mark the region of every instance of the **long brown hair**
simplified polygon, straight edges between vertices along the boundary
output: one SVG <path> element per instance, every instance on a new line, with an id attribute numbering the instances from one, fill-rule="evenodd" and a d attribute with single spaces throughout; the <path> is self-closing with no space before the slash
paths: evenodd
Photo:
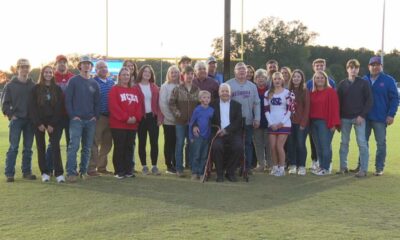
<path id="1" fill-rule="evenodd" d="M 306 88 L 305 75 L 303 71 L 299 69 L 295 69 L 292 73 L 289 83 L 289 91 L 293 92 L 296 90 L 297 90 L 298 94 L 298 95 L 294 96 L 296 97 L 295 100 L 298 101 L 298 100 L 303 101 Z M 298 89 L 296 89 L 293 83 L 293 77 L 295 73 L 296 73 L 300 74 L 301 78 L 301 81 L 299 85 Z"/>
<path id="2" fill-rule="evenodd" d="M 155 76 L 153 68 L 149 65 L 145 64 L 147 65 L 143 65 L 140 69 L 138 73 L 137 79 L 135 79 L 136 84 L 137 83 L 140 83 L 142 81 L 143 75 L 144 70 L 147 68 L 149 69 L 151 73 L 151 78 L 150 76 L 149 82 L 154 83 L 155 83 Z"/>
<path id="3" fill-rule="evenodd" d="M 283 83 L 281 83 L 284 84 L 284 81 L 283 76 L 281 72 L 275 72 L 274 74 L 273 72 L 272 79 L 272 80 L 270 88 L 268 92 L 268 99 L 271 99 L 273 96 L 275 92 L 275 87 L 273 83 L 273 79 L 277 76 L 279 75 L 279 76 L 282 80 Z M 282 89 L 284 86 L 282 85 Z"/>
<path id="4" fill-rule="evenodd" d="M 127 67 L 122 67 L 119 72 L 118 75 L 117 85 L 120 86 L 121 86 L 120 79 L 120 77 L 123 71 L 127 71 L 130 75 L 131 78 L 131 73 L 129 68 Z M 128 88 L 132 87 L 132 83 L 130 80 L 128 83 Z"/>
<path id="5" fill-rule="evenodd" d="M 50 94 L 50 100 L 51 106 L 55 106 L 58 100 L 57 95 L 57 86 L 55 80 L 53 67 L 48 65 L 42 68 L 37 85 L 38 85 L 38 91 L 37 98 L 36 100 L 39 106 L 43 106 L 48 98 L 48 94 Z M 44 71 L 47 69 L 51 69 L 53 73 L 53 76 L 50 82 L 50 86 L 48 88 L 45 83 L 46 81 L 44 77 Z"/>
<path id="6" fill-rule="evenodd" d="M 133 77 L 135 81 L 137 79 L 138 73 L 138 67 L 136 63 L 133 60 L 129 59 L 128 59 L 123 62 L 123 67 L 127 67 L 128 63 L 131 63 L 134 67 L 134 71 L 132 72 L 130 72 L 131 78 Z"/>

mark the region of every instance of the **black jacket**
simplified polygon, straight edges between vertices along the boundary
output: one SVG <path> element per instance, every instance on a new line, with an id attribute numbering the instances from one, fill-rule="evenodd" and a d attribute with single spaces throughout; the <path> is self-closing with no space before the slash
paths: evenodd
<path id="1" fill-rule="evenodd" d="M 10 120 L 14 116 L 18 118 L 28 118 L 28 106 L 31 99 L 31 94 L 32 90 L 35 85 L 30 77 L 26 83 L 19 81 L 17 77 L 13 77 L 11 81 L 7 83 L 4 89 L 2 97 L 2 110 L 3 114 L 7 116 Z"/>
<path id="2" fill-rule="evenodd" d="M 230 113 L 229 120 L 230 118 L 230 123 L 225 129 L 227 135 L 233 135 L 242 134 L 243 124 L 243 122 L 241 104 L 231 99 L 230 102 Z M 221 126 L 220 107 L 220 101 L 222 100 L 215 100 L 211 105 L 214 109 L 214 114 L 212 120 L 212 125 L 218 126 L 219 127 Z M 213 127 L 213 135 L 215 134 L 215 130 Z"/>
<path id="3" fill-rule="evenodd" d="M 62 113 L 63 94 L 61 88 L 55 84 L 56 90 L 55 98 L 58 99 L 54 105 L 51 104 L 51 98 L 48 92 L 44 93 L 48 96 L 46 100 L 43 105 L 39 105 L 38 100 L 38 96 L 40 93 L 39 89 L 40 85 L 37 84 L 32 90 L 31 99 L 29 106 L 29 115 L 32 122 L 33 126 L 37 127 L 41 125 L 49 125 L 55 127 L 58 123 L 61 117 Z"/>

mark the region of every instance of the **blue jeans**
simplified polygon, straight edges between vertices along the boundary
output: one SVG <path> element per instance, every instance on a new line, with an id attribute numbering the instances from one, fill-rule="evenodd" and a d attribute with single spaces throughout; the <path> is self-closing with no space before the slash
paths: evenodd
<path id="1" fill-rule="evenodd" d="M 372 129 L 374 132 L 376 143 L 376 148 L 375 167 L 377 171 L 383 171 L 385 166 L 386 152 L 386 127 L 387 127 L 386 123 L 371 121 L 367 120 L 366 127 L 366 138 L 368 143 L 369 139 Z"/>
<path id="2" fill-rule="evenodd" d="M 307 133 L 308 135 L 308 130 L 307 126 L 305 129 L 300 129 L 300 125 L 292 123 L 291 132 L 291 133 L 288 137 L 287 145 L 288 147 L 288 157 L 290 164 L 299 167 L 305 167 L 307 155 L 306 141 Z"/>
<path id="3" fill-rule="evenodd" d="M 186 138 L 186 142 L 189 143 L 188 132 L 188 125 L 183 125 L 177 124 L 176 127 L 176 143 L 175 152 L 176 166 L 176 170 L 179 172 L 183 172 L 183 154 L 184 142 Z"/>
<path id="4" fill-rule="evenodd" d="M 349 150 L 349 145 L 350 139 L 351 129 L 353 125 L 355 130 L 357 143 L 358 144 L 360 159 L 360 170 L 367 172 L 368 168 L 369 154 L 368 146 L 366 138 L 366 123 L 364 120 L 361 125 L 356 125 L 355 122 L 356 119 L 349 119 L 341 118 L 341 141 L 339 153 L 340 157 L 340 169 L 344 169 L 347 168 L 347 164 L 348 160 L 347 158 Z"/>
<path id="5" fill-rule="evenodd" d="M 191 141 L 190 148 L 190 159 L 192 171 L 192 174 L 196 174 L 201 175 L 204 173 L 205 164 L 207 159 L 209 143 L 209 140 L 207 140 L 201 137 L 196 137 Z"/>
<path id="6" fill-rule="evenodd" d="M 81 141 L 82 143 L 81 152 L 80 157 L 81 155 L 80 170 L 80 174 L 86 174 L 87 172 L 91 151 L 91 148 L 93 144 L 95 131 L 96 121 L 92 120 L 93 121 L 87 120 L 70 120 L 70 142 L 68 147 L 67 156 L 67 175 L 72 176 L 77 175 L 77 152 L 79 148 Z"/>
<path id="7" fill-rule="evenodd" d="M 69 117 L 66 115 L 61 118 L 58 124 L 61 127 L 55 128 L 55 133 L 57 137 L 55 140 L 59 142 L 61 141 L 62 133 L 64 129 L 65 134 L 66 144 L 67 147 L 69 144 L 70 139 L 69 132 Z M 49 143 L 46 152 L 46 160 L 48 169 L 52 172 L 54 171 L 53 161 L 51 157 L 52 153 L 52 148 L 51 143 Z"/>
<path id="8" fill-rule="evenodd" d="M 30 120 L 25 118 L 19 118 L 14 120 L 10 120 L 9 125 L 9 143 L 10 145 L 6 156 L 5 173 L 6 177 L 13 177 L 15 174 L 15 168 L 19 145 L 21 134 L 23 134 L 23 149 L 22 164 L 21 168 L 23 174 L 31 174 L 32 172 L 31 168 L 32 154 L 32 147 L 34 135 L 33 128 L 32 124 Z"/>
<path id="9" fill-rule="evenodd" d="M 329 170 L 330 168 L 330 164 L 332 160 L 332 146 L 331 144 L 333 136 L 334 133 L 327 127 L 326 122 L 325 120 L 315 119 L 311 121 L 311 129 L 314 142 L 316 146 L 316 148 L 317 156 L 319 160 L 320 166 L 322 169 Z"/>
<path id="10" fill-rule="evenodd" d="M 246 168 L 247 170 L 251 169 L 253 160 L 253 146 L 252 142 L 253 136 L 253 126 L 251 125 L 246 125 L 245 128 L 245 150 Z"/>

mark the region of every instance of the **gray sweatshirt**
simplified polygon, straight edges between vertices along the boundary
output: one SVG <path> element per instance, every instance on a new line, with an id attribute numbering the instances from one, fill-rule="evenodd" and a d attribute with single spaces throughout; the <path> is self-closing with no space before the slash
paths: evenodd
<path id="1" fill-rule="evenodd" d="M 261 110 L 260 105 L 260 101 L 256 85 L 253 83 L 246 80 L 242 85 L 237 79 L 233 78 L 226 82 L 231 86 L 232 95 L 231 98 L 237 102 L 241 103 L 242 107 L 242 116 L 246 118 L 246 125 L 252 125 L 254 120 L 260 121 L 261 114 L 260 111 Z"/>
<path id="2" fill-rule="evenodd" d="M 18 118 L 28 118 L 28 109 L 29 101 L 31 100 L 31 96 L 32 90 L 35 85 L 30 77 L 25 84 L 19 80 L 15 75 L 11 81 L 7 83 L 3 91 L 2 100 L 1 98 L 2 106 L 2 111 L 4 115 L 6 115 L 10 119 L 14 116 Z"/>
<path id="3" fill-rule="evenodd" d="M 171 83 L 163 83 L 160 90 L 159 103 L 160 109 L 162 113 L 164 116 L 164 123 L 162 124 L 169 125 L 176 125 L 176 121 L 174 116 L 169 107 L 169 101 L 171 94 L 173 90 L 179 84 Z"/>

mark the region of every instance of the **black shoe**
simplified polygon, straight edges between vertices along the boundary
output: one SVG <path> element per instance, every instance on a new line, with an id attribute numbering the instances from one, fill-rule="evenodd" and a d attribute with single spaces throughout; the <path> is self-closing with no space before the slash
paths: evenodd
<path id="1" fill-rule="evenodd" d="M 176 174 L 176 169 L 172 167 L 171 168 L 167 168 L 166 173 L 169 174 Z"/>
<path id="2" fill-rule="evenodd" d="M 132 173 L 126 173 L 124 176 L 127 178 L 135 178 L 136 176 Z"/>
<path id="3" fill-rule="evenodd" d="M 222 177 L 217 177 L 216 182 L 224 182 L 224 178 Z"/>
<path id="4" fill-rule="evenodd" d="M 23 174 L 23 178 L 27 180 L 36 180 L 36 176 L 32 174 Z"/>
<path id="5" fill-rule="evenodd" d="M 11 183 L 9 182 L 14 182 L 14 177 L 10 176 L 11 177 L 6 177 L 6 182 Z"/>
<path id="6" fill-rule="evenodd" d="M 226 177 L 228 181 L 233 182 L 237 182 L 238 181 L 236 177 L 234 176 L 236 175 L 230 175 L 226 174 L 225 177 Z"/>

